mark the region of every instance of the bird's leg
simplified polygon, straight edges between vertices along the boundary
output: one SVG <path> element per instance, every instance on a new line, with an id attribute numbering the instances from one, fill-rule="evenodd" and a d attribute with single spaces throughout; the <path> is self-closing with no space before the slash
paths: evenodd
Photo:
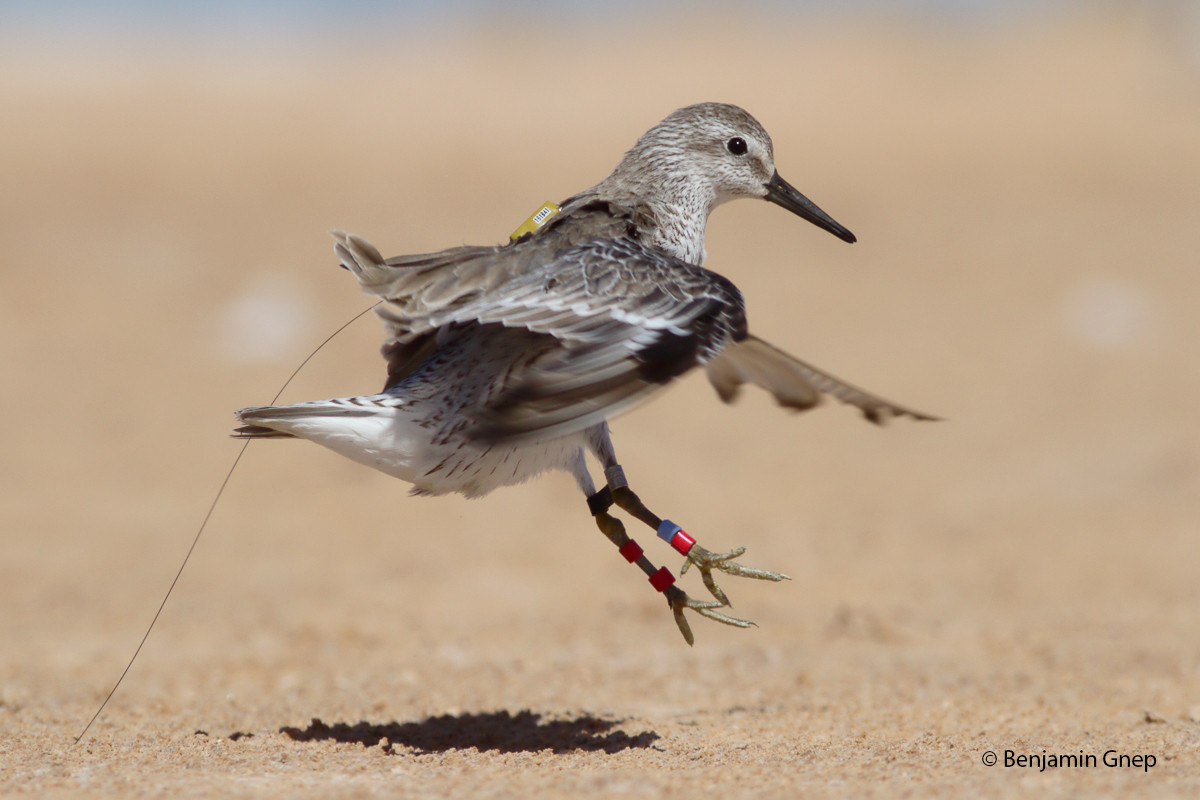
<path id="1" fill-rule="evenodd" d="M 711 572 L 714 568 L 733 574 L 772 580 L 782 580 L 787 576 L 746 567 L 732 563 L 745 549 L 718 555 L 696 545 L 693 539 L 672 523 L 670 536 L 663 536 L 663 521 L 649 511 L 628 487 L 623 471 L 616 458 L 607 424 L 602 422 L 587 430 L 587 446 L 603 467 L 607 485 L 598 492 L 594 492 L 580 453 L 575 469 L 579 485 L 588 498 L 589 508 L 602 532 L 619 548 L 622 555 L 631 563 L 636 563 L 650 579 L 651 584 L 666 596 L 682 635 L 690 645 L 695 640 L 682 611 L 689 608 L 709 619 L 738 627 L 750 627 L 754 623 L 730 616 L 715 609 L 729 605 L 728 599 L 712 579 Z M 642 549 L 627 535 L 621 522 L 607 512 L 614 502 L 619 506 L 653 528 L 687 558 L 684 569 L 693 562 L 701 569 L 703 581 L 717 601 L 700 601 L 692 598 L 674 584 L 674 578 L 666 568 L 657 569 L 644 557 Z"/>
<path id="2" fill-rule="evenodd" d="M 642 548 L 627 535 L 621 521 L 609 514 L 608 510 L 613 503 L 613 494 L 607 486 L 588 497 L 588 505 L 602 533 L 619 549 L 619 553 L 630 563 L 635 563 L 647 576 L 652 586 L 665 595 L 679 629 L 689 646 L 694 644 L 694 637 L 689 624 L 682 612 L 686 607 L 712 620 L 738 627 L 750 627 L 754 623 L 729 616 L 715 609 L 728 603 L 695 600 L 674 584 L 676 579 L 666 567 L 656 568 L 644 555 Z"/>
<path id="3" fill-rule="evenodd" d="M 745 566 L 735 561 L 745 552 L 745 547 L 738 547 L 724 553 L 715 553 L 701 546 L 677 524 L 660 518 L 649 510 L 625 482 L 622 470 L 617 466 L 615 470 L 605 470 L 610 482 L 605 488 L 611 492 L 612 499 L 618 506 L 656 531 L 658 536 L 686 557 L 681 572 L 682 576 L 693 563 L 699 569 L 705 586 L 722 605 L 732 606 L 726 594 L 715 582 L 712 573 L 714 569 L 733 576 L 773 581 L 790 580 L 786 574 Z M 620 481 L 621 485 L 613 487 L 613 479 Z"/>

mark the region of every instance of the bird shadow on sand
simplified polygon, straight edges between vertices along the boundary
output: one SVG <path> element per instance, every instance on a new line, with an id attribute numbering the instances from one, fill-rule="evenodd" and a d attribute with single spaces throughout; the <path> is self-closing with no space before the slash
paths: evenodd
<path id="1" fill-rule="evenodd" d="M 369 722 L 327 724 L 315 717 L 307 728 L 283 727 L 280 732 L 298 742 L 329 741 L 361 744 L 365 747 L 381 746 L 389 753 L 411 748 L 417 755 L 475 748 L 481 752 L 493 750 L 504 753 L 550 751 L 559 754 L 577 751 L 615 753 L 627 749 L 651 747 L 660 737 L 652 731 L 630 734 L 618 729 L 624 720 L 604 719 L 585 714 L 546 719 L 540 714 L 525 710 L 513 714 L 506 710 L 494 712 L 451 714 L 430 717 L 416 722 L 373 723 Z"/>

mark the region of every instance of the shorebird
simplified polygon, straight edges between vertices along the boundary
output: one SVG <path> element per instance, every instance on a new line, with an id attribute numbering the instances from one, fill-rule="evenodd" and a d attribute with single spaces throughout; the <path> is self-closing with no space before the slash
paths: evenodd
<path id="1" fill-rule="evenodd" d="M 788 576 L 740 564 L 741 547 L 720 554 L 702 547 L 681 527 L 652 513 L 630 488 L 612 446 L 607 419 L 648 399 L 688 370 L 702 365 L 721 399 L 730 403 L 744 383 L 759 385 L 790 410 L 810 409 L 826 394 L 858 408 L 874 423 L 892 416 L 931 418 L 856 388 L 749 334 L 743 296 L 730 280 L 704 268 L 706 221 L 716 205 L 741 197 L 765 198 L 849 243 L 856 237 L 778 175 L 770 136 L 751 115 L 734 105 L 703 103 L 676 110 L 641 137 L 607 178 L 563 202 L 545 224 L 500 246 L 463 246 L 434 253 L 385 259 L 373 245 L 357 236 L 334 230 L 335 253 L 367 293 L 382 300 L 376 312 L 385 323 L 387 379 L 380 393 L 288 405 L 240 409 L 237 437 L 301 437 L 412 484 L 414 495 L 453 493 L 476 497 L 556 468 L 572 473 L 601 532 L 663 592 L 685 641 L 694 641 L 684 610 L 740 628 L 753 624 L 718 610 L 731 604 L 712 572 L 776 582 Z M 685 558 L 681 572 L 695 564 L 713 600 L 696 600 L 677 586 L 670 570 L 654 566 L 611 511 L 613 504 L 650 527 Z M 606 483 L 598 492 L 585 462 L 586 451 L 602 466 Z"/>

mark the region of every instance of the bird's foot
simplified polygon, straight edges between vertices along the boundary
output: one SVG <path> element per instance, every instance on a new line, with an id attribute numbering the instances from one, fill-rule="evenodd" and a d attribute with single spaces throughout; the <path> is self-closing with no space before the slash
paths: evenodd
<path id="1" fill-rule="evenodd" d="M 735 561 L 746 551 L 743 546 L 725 553 L 714 553 L 701 546 L 679 526 L 650 512 L 626 485 L 613 490 L 607 487 L 588 497 L 589 508 L 601 531 L 617 546 L 621 555 L 631 563 L 636 563 L 645 573 L 656 590 L 665 594 L 680 631 L 690 646 L 695 640 L 683 611 L 689 609 L 709 619 L 739 628 L 749 628 L 756 623 L 728 615 L 718 609 L 731 606 L 729 599 L 713 578 L 713 570 L 736 576 L 772 581 L 791 580 L 786 574 L 746 566 Z M 703 583 L 716 601 L 697 601 L 675 585 L 675 578 L 667 568 L 656 569 L 645 556 L 641 547 L 626 534 L 623 524 L 607 512 L 614 503 L 657 531 L 658 535 L 685 558 L 681 575 L 693 564 L 699 569 Z"/>
<path id="2" fill-rule="evenodd" d="M 745 553 L 746 547 L 739 547 L 724 553 L 715 553 L 697 544 L 692 544 L 686 555 L 686 559 L 679 574 L 684 574 L 693 564 L 699 569 L 703 583 L 721 606 L 732 606 L 723 590 L 717 585 L 713 577 L 713 569 L 737 577 L 744 577 L 775 582 L 791 579 L 785 574 L 742 565 L 735 560 Z"/>
<path id="3" fill-rule="evenodd" d="M 695 600 L 677 586 L 668 586 L 664 591 L 678 627 L 689 647 L 694 644 L 694 637 L 689 624 L 683 613 L 685 609 L 690 609 L 704 617 L 728 625 L 741 628 L 756 626 L 754 622 L 730 616 L 716 609 L 729 604 L 720 602 Z"/>

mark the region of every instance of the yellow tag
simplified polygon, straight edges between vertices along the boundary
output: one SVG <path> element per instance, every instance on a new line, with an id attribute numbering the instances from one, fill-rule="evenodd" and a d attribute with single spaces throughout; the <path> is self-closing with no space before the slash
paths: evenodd
<path id="1" fill-rule="evenodd" d="M 546 201 L 542 207 L 516 229 L 510 236 L 510 240 L 514 241 L 523 235 L 534 232 L 543 225 L 560 210 L 560 207 L 551 202 Z"/>

